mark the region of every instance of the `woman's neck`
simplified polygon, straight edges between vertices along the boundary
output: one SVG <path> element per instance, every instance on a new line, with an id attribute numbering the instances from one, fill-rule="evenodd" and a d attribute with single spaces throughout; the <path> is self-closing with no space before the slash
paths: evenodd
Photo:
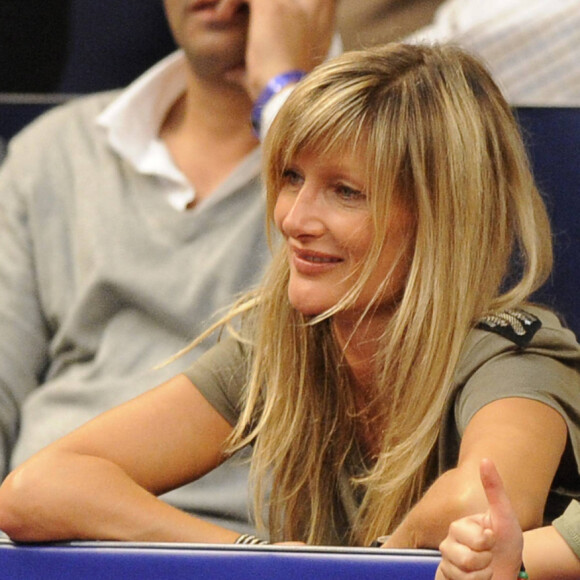
<path id="1" fill-rule="evenodd" d="M 333 331 L 340 350 L 344 353 L 345 359 L 356 383 L 363 392 L 368 390 L 373 391 L 372 386 L 374 382 L 375 362 L 381 339 L 384 334 L 387 325 L 392 316 L 392 311 L 387 312 L 372 313 L 362 319 L 356 314 L 352 315 L 343 313 L 336 314 L 332 320 Z"/>
<path id="2" fill-rule="evenodd" d="M 377 356 L 385 330 L 393 315 L 393 310 L 372 313 L 361 320 L 360 313 L 351 316 L 341 313 L 333 317 L 332 322 L 333 331 L 339 347 L 344 354 L 354 389 L 353 395 L 356 407 L 356 426 L 360 448 L 367 461 L 374 462 L 378 456 L 381 448 L 383 436 L 384 407 L 385 403 L 384 394 L 379 398 L 376 382 L 377 364 Z"/>
<path id="3" fill-rule="evenodd" d="M 369 461 L 374 461 L 378 455 L 382 442 L 383 430 L 382 426 L 383 420 L 382 411 L 385 401 L 377 397 L 378 392 L 376 386 L 376 358 L 385 329 L 392 316 L 392 312 L 379 314 L 374 314 L 361 321 L 359 316 L 349 319 L 340 315 L 333 319 L 333 330 L 340 349 L 344 354 L 354 388 L 353 392 L 356 408 L 356 417 L 358 437 L 361 450 Z"/>

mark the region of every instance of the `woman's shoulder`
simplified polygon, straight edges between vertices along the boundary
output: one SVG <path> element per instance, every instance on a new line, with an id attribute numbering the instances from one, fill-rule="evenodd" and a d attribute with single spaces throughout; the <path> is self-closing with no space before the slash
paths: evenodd
<path id="1" fill-rule="evenodd" d="M 563 325 L 556 314 L 551 310 L 537 305 L 525 304 L 518 308 L 509 309 L 488 315 L 479 320 L 467 337 L 457 369 L 457 380 L 461 382 L 481 366 L 495 357 L 508 353 L 516 355 L 529 354 L 542 355 L 557 359 L 580 369 L 580 346 L 574 333 Z"/>
<path id="2" fill-rule="evenodd" d="M 515 397 L 537 400 L 565 413 L 565 408 L 580 409 L 580 347 L 573 333 L 560 324 L 558 317 L 547 309 L 526 305 L 520 308 L 495 314 L 478 322 L 469 335 L 456 369 L 453 385 L 448 398 L 449 409 L 454 409 L 455 420 L 461 431 L 476 412 L 486 404 L 502 398 Z M 576 413 L 571 423 L 577 420 Z M 580 450 L 580 438 L 578 444 Z"/>
<path id="3" fill-rule="evenodd" d="M 543 306 L 526 304 L 520 307 L 508 309 L 482 317 L 475 326 L 474 331 L 478 330 L 495 335 L 499 335 L 519 347 L 525 347 L 532 344 L 545 342 L 550 339 L 556 342 L 563 342 L 577 343 L 576 338 L 571 330 L 566 328 L 556 313 Z M 480 334 L 480 338 L 487 336 Z"/>
<path id="4" fill-rule="evenodd" d="M 249 345 L 236 337 L 229 335 L 221 340 L 196 360 L 184 373 L 208 401 L 232 425 L 237 421 L 243 389 L 247 376 L 250 353 Z"/>

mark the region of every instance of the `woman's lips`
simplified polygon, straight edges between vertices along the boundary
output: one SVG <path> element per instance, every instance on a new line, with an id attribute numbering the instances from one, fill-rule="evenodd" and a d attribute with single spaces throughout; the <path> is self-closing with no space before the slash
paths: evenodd
<path id="1" fill-rule="evenodd" d="M 334 255 L 318 251 L 302 249 L 290 246 L 292 263 L 298 272 L 306 274 L 312 274 L 321 273 L 330 270 L 343 261 L 343 259 Z"/>

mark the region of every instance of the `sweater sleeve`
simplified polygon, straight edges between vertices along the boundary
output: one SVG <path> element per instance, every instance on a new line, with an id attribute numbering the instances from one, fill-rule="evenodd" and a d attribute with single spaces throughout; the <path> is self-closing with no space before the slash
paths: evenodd
<path id="1" fill-rule="evenodd" d="M 38 384 L 46 363 L 48 344 L 48 332 L 39 297 L 33 247 L 34 241 L 25 193 L 31 182 L 30 172 L 35 169 L 26 162 L 26 148 L 22 146 L 11 150 L 0 168 L 0 390 L 0 480 L 7 474 L 10 456 L 18 431 L 20 408 L 25 398 Z"/>

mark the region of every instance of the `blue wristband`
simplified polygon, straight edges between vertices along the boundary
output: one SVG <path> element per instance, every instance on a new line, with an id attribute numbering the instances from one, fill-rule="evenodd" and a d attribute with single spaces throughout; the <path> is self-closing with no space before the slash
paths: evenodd
<path id="1" fill-rule="evenodd" d="M 298 82 L 308 74 L 301 70 L 292 70 L 276 76 L 269 81 L 255 102 L 251 114 L 251 122 L 254 132 L 259 139 L 260 135 L 261 121 L 262 112 L 265 106 L 270 99 L 290 84 Z"/>

